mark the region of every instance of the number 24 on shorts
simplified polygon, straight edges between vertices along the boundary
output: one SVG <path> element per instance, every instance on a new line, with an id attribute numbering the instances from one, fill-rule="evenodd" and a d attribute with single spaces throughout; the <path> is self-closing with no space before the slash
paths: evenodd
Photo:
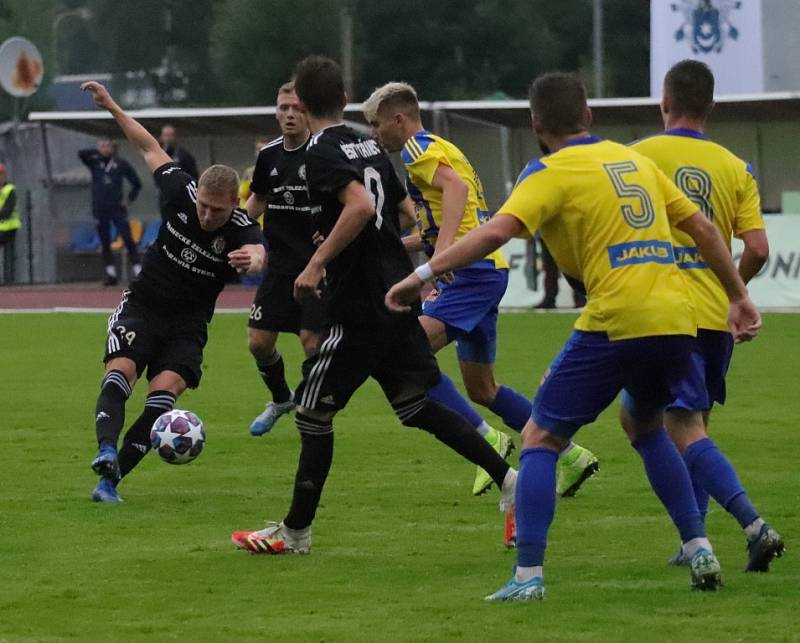
<path id="1" fill-rule="evenodd" d="M 123 325 L 119 325 L 115 327 L 116 334 L 121 338 L 124 338 L 128 345 L 131 346 L 136 336 L 136 331 L 128 331 Z"/>

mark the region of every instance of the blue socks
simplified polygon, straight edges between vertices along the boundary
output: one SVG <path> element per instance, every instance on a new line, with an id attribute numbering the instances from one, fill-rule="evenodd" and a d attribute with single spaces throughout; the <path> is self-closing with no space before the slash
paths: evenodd
<path id="1" fill-rule="evenodd" d="M 683 457 L 696 488 L 701 487 L 723 507 L 736 518 L 742 528 L 746 527 L 760 516 L 750 501 L 740 482 L 731 464 L 710 438 L 705 438 L 690 445 L 686 450 Z"/>
<path id="2" fill-rule="evenodd" d="M 532 405 L 531 401 L 513 390 L 505 386 L 499 386 L 497 395 L 489 407 L 492 412 L 501 417 L 507 426 L 517 432 L 521 432 L 531 415 Z"/>
<path id="3" fill-rule="evenodd" d="M 687 469 L 678 451 L 666 432 L 663 428 L 648 434 L 634 442 L 633 446 L 642 458 L 647 475 L 654 491 L 668 512 L 679 532 L 683 543 L 705 536 L 704 525 L 698 509 L 691 482 Z"/>
<path id="4" fill-rule="evenodd" d="M 501 417 L 505 424 L 517 432 L 521 432 L 531 415 L 531 401 L 508 387 L 500 386 L 495 399 L 489 407 L 492 412 Z M 446 374 L 442 373 L 440 382 L 426 392 L 429 398 L 440 403 L 465 418 L 473 427 L 478 428 L 483 425 L 484 420 L 467 399 L 462 396 L 451 379 Z"/>
<path id="5" fill-rule="evenodd" d="M 695 475 L 692 474 L 690 464 L 686 459 L 686 454 L 684 454 L 684 461 L 689 471 L 695 496 L 702 521 L 705 523 L 706 516 L 708 511 L 709 497 L 709 493 Z"/>
<path id="6" fill-rule="evenodd" d="M 441 372 L 441 379 L 439 383 L 427 391 L 428 398 L 436 401 L 465 418 L 473 427 L 478 428 L 483 424 L 484 420 L 464 397 L 460 393 L 457 389 L 453 381 L 445 374 Z"/>
<path id="7" fill-rule="evenodd" d="M 519 567 L 531 567 L 543 565 L 548 531 L 554 517 L 556 502 L 556 467 L 559 453 L 543 448 L 530 448 L 521 450 L 520 465 L 516 485 L 517 558 Z"/>

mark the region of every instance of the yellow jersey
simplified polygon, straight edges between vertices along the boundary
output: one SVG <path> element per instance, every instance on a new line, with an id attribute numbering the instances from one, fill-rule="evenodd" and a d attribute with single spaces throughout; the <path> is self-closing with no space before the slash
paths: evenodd
<path id="1" fill-rule="evenodd" d="M 408 174 L 407 188 L 414 203 L 418 228 L 427 254 L 432 256 L 442 219 L 441 209 L 442 201 L 442 191 L 432 185 L 433 178 L 440 164 L 451 167 L 468 188 L 467 204 L 455 238 L 457 240 L 492 217 L 486 203 L 482 184 L 476 172 L 464 154 L 452 143 L 423 129 L 408 140 L 400 154 Z M 509 268 L 500 248 L 487 256 L 484 261 L 478 262 L 471 267 L 485 266 L 500 269 Z"/>
<path id="2" fill-rule="evenodd" d="M 588 136 L 573 141 L 555 153 L 530 162 L 521 174 L 513 191 L 498 213 L 516 217 L 524 224 L 529 237 L 538 230 L 559 267 L 565 274 L 584 283 L 588 296 L 588 301 L 575 325 L 577 330 L 606 332 L 611 340 L 663 335 L 696 335 L 697 326 L 694 307 L 686 281 L 674 260 L 670 227 L 696 213 L 697 209 L 656 166 L 651 160 L 623 145 Z"/>
<path id="3" fill-rule="evenodd" d="M 679 128 L 633 143 L 631 147 L 651 159 L 716 226 L 730 250 L 731 238 L 751 230 L 764 229 L 758 187 L 750 166 L 727 149 L 713 142 L 696 130 Z M 677 264 L 684 271 L 697 307 L 698 328 L 728 332 L 728 298 L 719 280 L 703 261 L 692 239 L 685 233 L 673 227 L 674 250 Z"/>
<path id="4" fill-rule="evenodd" d="M 246 204 L 251 192 L 251 185 L 255 166 L 250 166 L 245 169 L 240 182 L 238 193 L 239 207 L 242 209 L 246 209 Z"/>

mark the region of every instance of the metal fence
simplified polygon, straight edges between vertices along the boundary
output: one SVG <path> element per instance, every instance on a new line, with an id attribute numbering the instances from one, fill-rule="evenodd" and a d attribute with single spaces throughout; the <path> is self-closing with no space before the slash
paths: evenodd
<path id="1" fill-rule="evenodd" d="M 30 114 L 33 122 L 0 128 L 0 160 L 8 166 L 9 179 L 17 185 L 24 227 L 17 236 L 15 270 L 18 283 L 45 283 L 100 279 L 102 270 L 98 253 L 75 253 L 71 247 L 71 235 L 78 224 L 92 224 L 89 175 L 77 158 L 77 149 L 94 145 L 96 134 L 110 134 L 119 140 L 120 132 L 108 114 L 97 111 Z M 796 159 L 796 141 L 800 139 L 800 94 L 783 94 L 719 99 L 710 127 L 710 136 L 752 163 L 758 174 L 765 211 L 780 211 L 782 196 L 788 191 L 800 191 L 800 171 Z M 509 193 L 519 170 L 539 152 L 529 127 L 527 104 L 523 101 L 421 103 L 425 125 L 459 145 L 474 164 L 483 181 L 490 207 L 497 208 Z M 182 145 L 193 153 L 201 169 L 212 163 L 225 163 L 242 170 L 253 163 L 255 138 L 278 133 L 272 107 L 250 108 L 150 110 L 131 113 L 154 132 L 166 121 L 178 125 Z M 658 103 L 653 99 L 609 99 L 589 101 L 595 116 L 594 132 L 624 143 L 660 130 Z M 153 181 L 140 156 L 120 139 L 120 155 L 132 162 L 145 185 L 137 202 L 130 208 L 130 216 L 145 223 L 158 220 L 157 197 Z M 359 104 L 349 105 L 345 117 L 364 126 Z"/>

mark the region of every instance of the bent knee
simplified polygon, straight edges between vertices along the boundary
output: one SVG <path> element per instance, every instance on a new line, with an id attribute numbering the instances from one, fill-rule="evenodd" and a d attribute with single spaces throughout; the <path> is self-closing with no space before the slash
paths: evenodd
<path id="1" fill-rule="evenodd" d="M 560 452 L 569 444 L 569 438 L 560 435 L 544 429 L 538 426 L 531 418 L 524 427 L 521 435 L 522 439 L 522 449 L 542 448 Z"/>
<path id="2" fill-rule="evenodd" d="M 672 440 L 680 452 L 684 453 L 687 448 L 692 444 L 707 437 L 706 423 L 703 413 L 699 411 L 690 411 L 682 409 L 672 409 L 665 412 L 664 417 L 664 423 Z"/>
<path id="3" fill-rule="evenodd" d="M 305 333 L 301 332 L 300 337 L 301 346 L 307 359 L 317 353 L 319 342 L 319 335 L 312 333 Z"/>
<path id="4" fill-rule="evenodd" d="M 400 422 L 405 426 L 413 428 L 421 428 L 420 421 L 421 413 L 429 402 L 429 400 L 426 395 L 422 394 L 400 401 L 392 401 L 391 404 L 394 411 Z"/>
<path id="5" fill-rule="evenodd" d="M 257 359 L 268 359 L 275 350 L 276 338 L 269 334 L 262 331 L 253 331 L 252 328 L 248 334 L 248 347 L 251 354 Z"/>
<path id="6" fill-rule="evenodd" d="M 333 427 L 332 422 L 336 412 L 328 411 L 323 412 L 312 410 L 302 406 L 297 406 L 295 414 L 295 423 L 298 431 L 303 435 L 326 435 L 333 432 Z"/>

